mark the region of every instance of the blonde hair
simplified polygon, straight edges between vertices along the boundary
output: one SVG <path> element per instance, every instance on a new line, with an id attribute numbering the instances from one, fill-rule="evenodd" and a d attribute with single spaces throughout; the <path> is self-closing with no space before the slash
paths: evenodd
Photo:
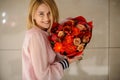
<path id="1" fill-rule="evenodd" d="M 27 25 L 27 29 L 30 29 L 34 26 L 32 25 L 36 25 L 35 24 L 33 17 L 33 16 L 35 12 L 39 6 L 39 5 L 44 4 L 46 4 L 50 9 L 52 15 L 53 21 L 51 22 L 51 26 L 53 22 L 58 22 L 59 18 L 59 15 L 57 6 L 54 0 L 31 0 L 29 6 L 29 11 L 28 16 L 27 20 L 28 18 Z M 50 27 L 50 29 L 51 29 L 51 28 Z"/>

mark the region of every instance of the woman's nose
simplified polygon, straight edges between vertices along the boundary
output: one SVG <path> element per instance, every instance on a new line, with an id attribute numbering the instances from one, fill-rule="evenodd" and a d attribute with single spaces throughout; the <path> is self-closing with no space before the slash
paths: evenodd
<path id="1" fill-rule="evenodd" d="M 44 20 L 47 24 L 50 20 L 50 19 L 48 15 L 47 14 L 44 18 Z"/>

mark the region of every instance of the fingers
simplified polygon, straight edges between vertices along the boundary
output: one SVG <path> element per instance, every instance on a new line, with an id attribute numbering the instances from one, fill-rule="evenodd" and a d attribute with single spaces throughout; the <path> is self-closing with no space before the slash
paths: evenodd
<path id="1" fill-rule="evenodd" d="M 78 60 L 78 61 L 83 60 L 83 56 L 81 56 Z"/>
<path id="2" fill-rule="evenodd" d="M 78 61 L 83 60 L 83 55 L 79 55 L 81 56 L 76 56 L 76 58 Z"/>
<path id="3" fill-rule="evenodd" d="M 83 60 L 83 55 L 78 55 L 80 56 L 76 56 L 73 58 L 69 58 L 65 56 L 65 57 L 68 61 L 70 63 L 76 62 L 82 60 Z"/>

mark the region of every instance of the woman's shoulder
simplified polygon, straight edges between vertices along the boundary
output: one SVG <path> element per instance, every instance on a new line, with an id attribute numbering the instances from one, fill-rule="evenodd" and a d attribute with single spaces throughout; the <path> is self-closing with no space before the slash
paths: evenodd
<path id="1" fill-rule="evenodd" d="M 25 33 L 24 43 L 27 44 L 28 44 L 30 40 L 35 39 L 37 40 L 42 38 L 42 36 L 41 32 L 37 30 L 33 27 L 32 28 L 27 30 Z"/>
<path id="2" fill-rule="evenodd" d="M 30 40 L 33 38 L 37 39 L 35 38 L 41 38 L 42 36 L 41 32 L 37 30 L 33 27 L 33 28 L 30 29 L 26 31 L 25 36 L 25 40 L 29 41 Z"/>
<path id="3" fill-rule="evenodd" d="M 42 34 L 41 33 L 41 31 L 37 29 L 35 28 L 37 27 L 32 27 L 32 28 L 26 31 L 26 35 L 31 36 L 33 36 L 34 34 L 34 36 Z"/>

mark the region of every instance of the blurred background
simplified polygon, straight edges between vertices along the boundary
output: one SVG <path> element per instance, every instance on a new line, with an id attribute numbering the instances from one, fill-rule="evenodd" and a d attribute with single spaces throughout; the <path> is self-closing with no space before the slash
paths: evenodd
<path id="1" fill-rule="evenodd" d="M 87 20 L 88 21 L 93 21 L 94 27 L 93 31 L 93 35 L 91 41 L 87 46 L 84 52 L 84 58 L 82 61 L 71 64 L 70 68 L 66 70 L 65 69 L 65 74 L 62 80 L 120 80 L 120 68 L 119 70 L 120 64 L 120 29 L 119 25 L 120 21 L 120 0 L 55 0 L 58 6 L 60 14 L 60 21 L 61 21 L 68 17 L 75 17 L 80 15 L 84 16 Z M 26 20 L 28 9 L 28 5 L 30 0 L 0 0 L 0 80 L 22 80 L 22 63 L 21 50 L 23 42 L 26 29 Z"/>

